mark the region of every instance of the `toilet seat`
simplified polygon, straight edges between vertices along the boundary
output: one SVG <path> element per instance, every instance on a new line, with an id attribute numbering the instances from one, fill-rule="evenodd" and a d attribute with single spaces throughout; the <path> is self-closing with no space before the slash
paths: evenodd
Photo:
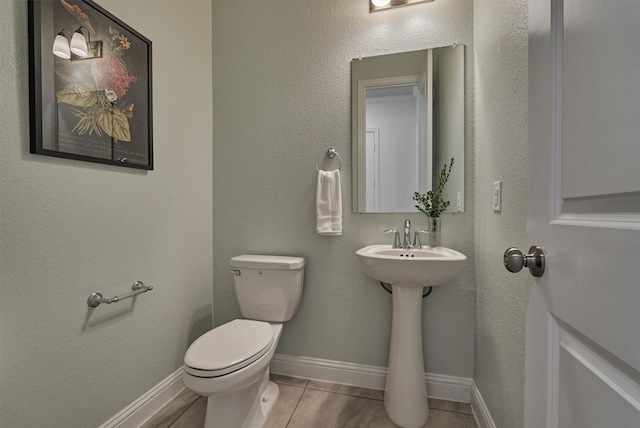
<path id="1" fill-rule="evenodd" d="M 241 319 L 236 319 L 213 329 L 200 337 L 190 346 L 185 355 L 185 371 L 194 376 L 209 378 L 223 376 L 241 369 L 251 364 L 265 354 L 273 343 L 273 330 L 270 324 L 266 322 Z"/>

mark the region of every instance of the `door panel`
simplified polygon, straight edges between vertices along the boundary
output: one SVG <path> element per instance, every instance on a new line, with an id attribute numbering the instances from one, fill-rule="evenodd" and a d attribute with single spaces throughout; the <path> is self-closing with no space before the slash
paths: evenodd
<path id="1" fill-rule="evenodd" d="M 569 198 L 626 193 L 640 191 L 640 143 L 640 72 L 640 12 L 636 1 L 622 0 L 609 1 L 595 0 L 565 0 L 557 35 L 561 40 L 561 46 L 562 98 L 562 197 Z M 592 142 L 588 150 L 584 150 L 586 142 Z M 626 21 L 634 25 L 624 25 Z"/>
<path id="2" fill-rule="evenodd" d="M 530 4 L 529 66 L 529 184 L 528 233 L 531 245 L 541 245 L 546 255 L 546 273 L 532 282 L 527 312 L 525 426 L 529 428 L 640 427 L 640 276 L 637 272 L 640 260 L 640 78 L 640 0 L 597 1 L 593 0 L 531 0 Z"/>
<path id="3" fill-rule="evenodd" d="M 590 347 L 567 331 L 559 328 L 556 336 L 559 340 L 557 350 L 558 354 L 557 399 L 558 427 L 601 428 L 605 427 L 628 428 L 637 428 L 639 423 L 640 395 L 637 385 L 628 381 L 626 376 L 604 358 L 593 352 Z"/>

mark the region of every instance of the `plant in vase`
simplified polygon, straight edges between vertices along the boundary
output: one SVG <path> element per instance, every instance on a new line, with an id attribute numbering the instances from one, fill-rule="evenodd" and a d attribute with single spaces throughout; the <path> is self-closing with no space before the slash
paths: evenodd
<path id="1" fill-rule="evenodd" d="M 442 199 L 443 191 L 451 172 L 454 161 L 452 157 L 449 165 L 445 164 L 439 174 L 438 179 L 438 185 L 435 191 L 431 190 L 424 194 L 418 192 L 414 192 L 413 200 L 418 203 L 415 207 L 421 212 L 428 216 L 429 226 L 429 246 L 433 247 L 440 246 L 440 215 L 450 206 L 450 201 Z"/>

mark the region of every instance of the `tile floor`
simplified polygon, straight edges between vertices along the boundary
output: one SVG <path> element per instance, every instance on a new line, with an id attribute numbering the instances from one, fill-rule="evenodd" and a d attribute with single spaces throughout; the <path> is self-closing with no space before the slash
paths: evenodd
<path id="1" fill-rule="evenodd" d="M 348 386 L 271 374 L 271 378 L 280 387 L 280 396 L 264 428 L 393 428 L 397 427 L 386 415 L 383 402 L 383 391 Z M 206 409 L 206 399 L 186 389 L 147 422 L 140 428 L 203 428 Z M 423 428 L 478 428 L 469 404 L 434 399 L 430 399 L 430 414 L 428 422 Z"/>

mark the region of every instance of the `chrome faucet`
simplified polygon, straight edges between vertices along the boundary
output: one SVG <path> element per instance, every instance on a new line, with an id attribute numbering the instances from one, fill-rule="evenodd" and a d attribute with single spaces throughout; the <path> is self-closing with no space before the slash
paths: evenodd
<path id="1" fill-rule="evenodd" d="M 384 231 L 384 233 L 394 233 L 394 242 L 391 248 L 401 248 L 406 250 L 413 249 L 418 249 L 422 248 L 419 237 L 419 233 L 428 233 L 428 231 L 424 230 L 415 231 L 414 240 L 412 244 L 410 237 L 411 231 L 411 223 L 408 219 L 404 221 L 404 226 L 403 239 L 401 244 L 400 236 L 398 231 L 389 229 Z"/>
<path id="2" fill-rule="evenodd" d="M 403 245 L 403 249 L 408 249 L 412 246 L 410 240 L 411 223 L 408 219 L 404 221 Z"/>

